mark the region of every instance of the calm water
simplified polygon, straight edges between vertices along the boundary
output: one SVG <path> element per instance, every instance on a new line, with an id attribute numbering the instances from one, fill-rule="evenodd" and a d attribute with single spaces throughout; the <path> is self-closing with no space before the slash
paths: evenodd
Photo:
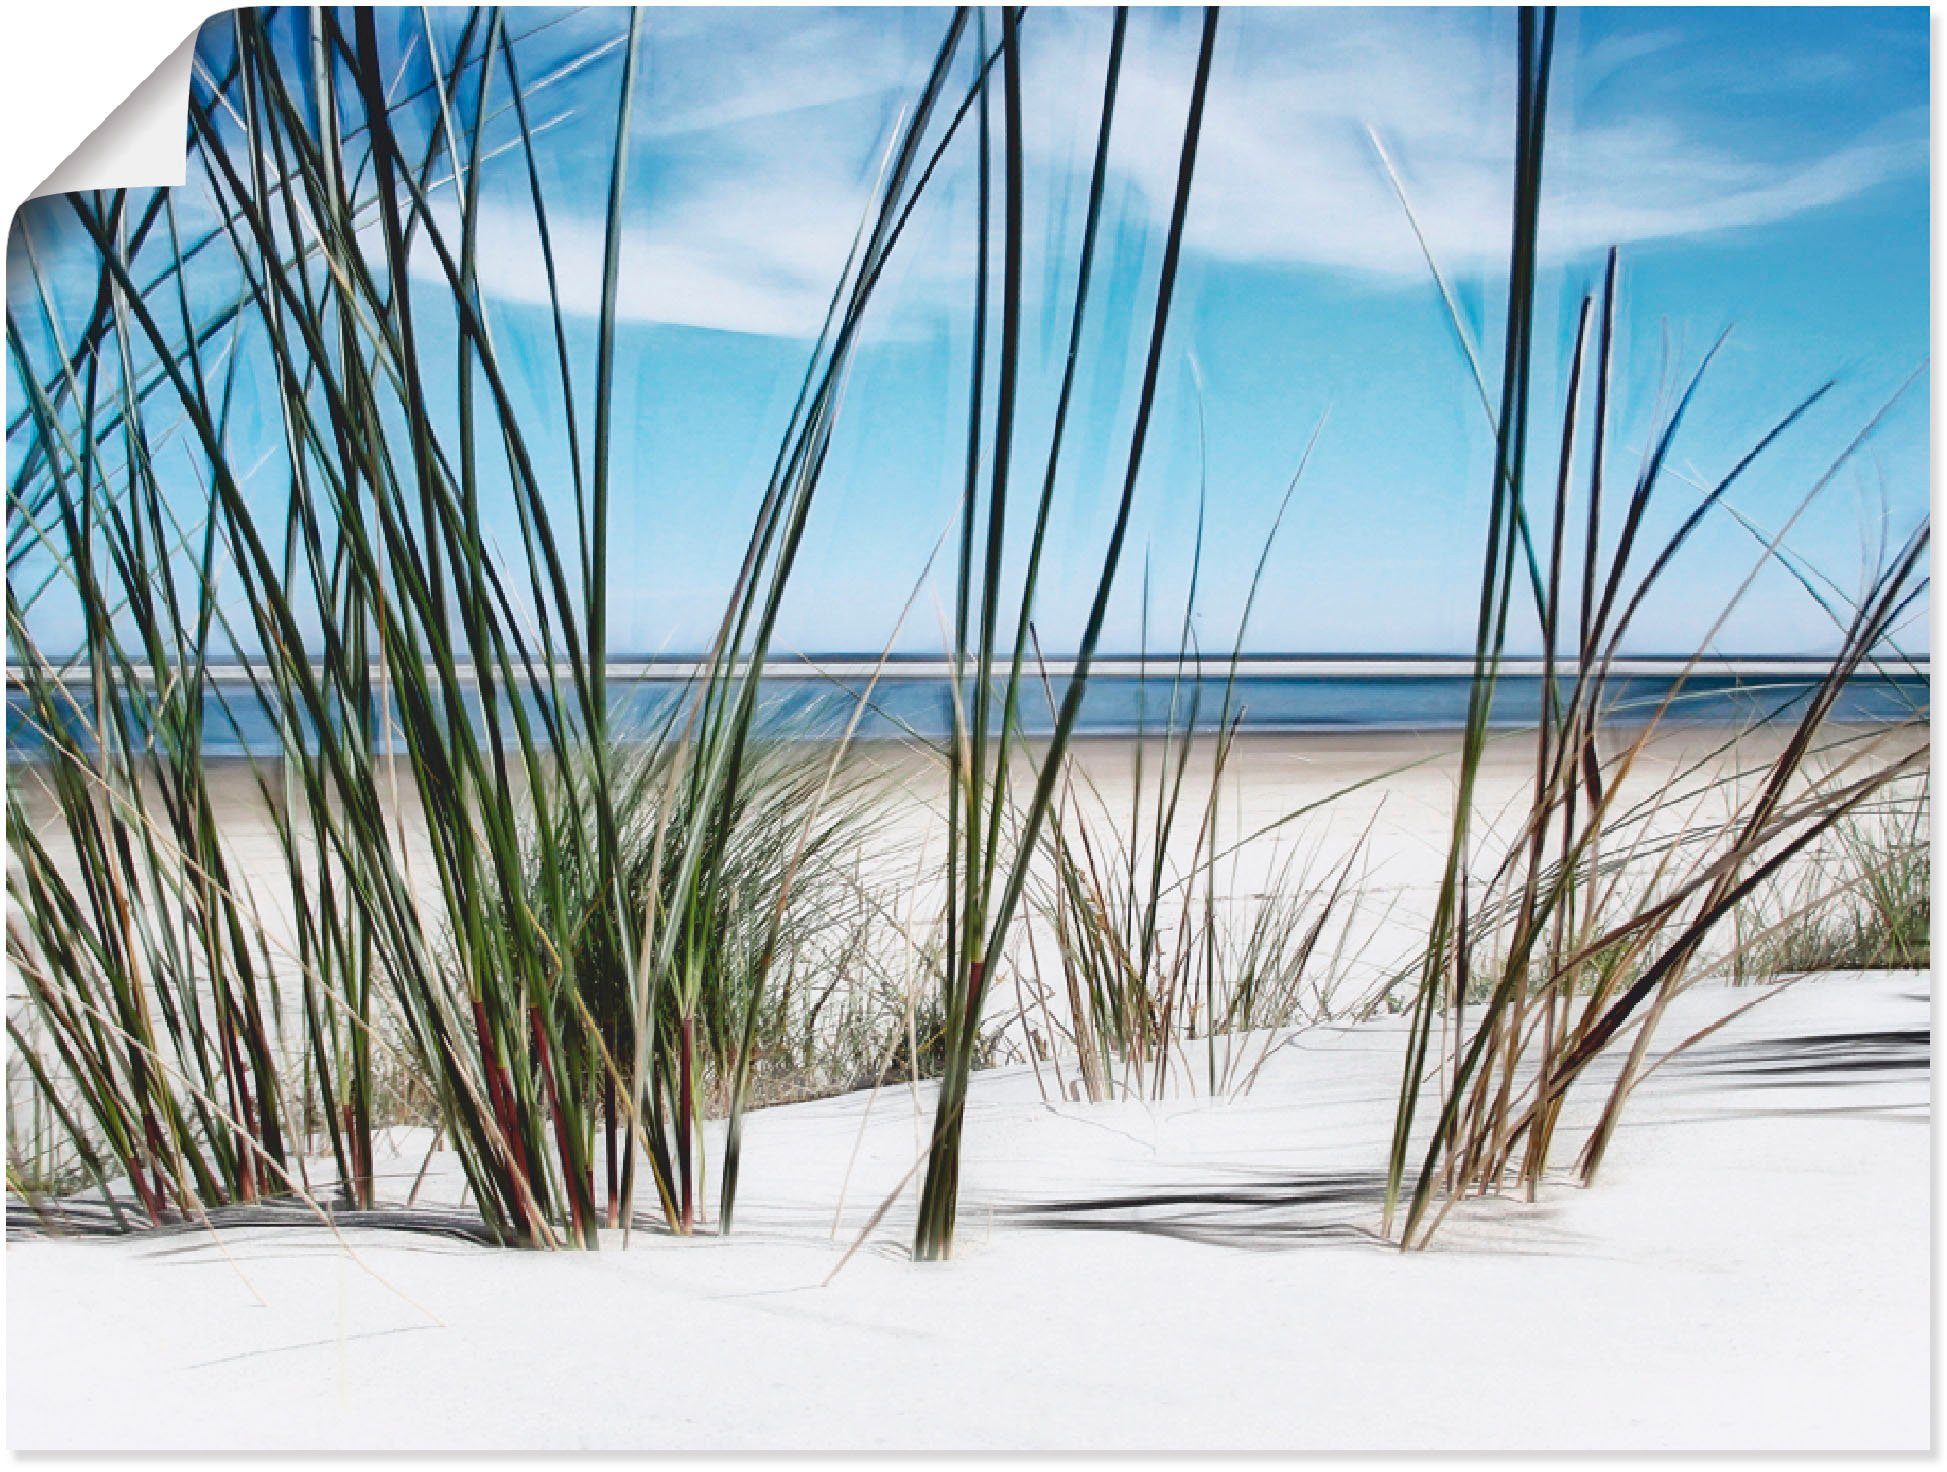
<path id="1" fill-rule="evenodd" d="M 1241 675 L 1229 695 L 1241 728 L 1253 732 L 1455 730 L 1465 721 L 1470 679 L 1462 673 L 1359 673 Z M 1212 730 L 1223 718 L 1227 682 L 1221 673 L 1178 681 L 1154 670 L 1146 674 L 1098 673 L 1091 677 L 1079 728 L 1086 735 L 1109 736 L 1161 730 L 1175 705 L 1176 722 Z M 1666 723 L 1741 724 L 1793 716 L 1816 685 L 1812 675 L 1709 672 L 1690 675 L 1665 719 Z M 762 724 L 768 732 L 826 739 L 842 732 L 870 676 L 832 677 L 790 672 L 764 678 Z M 859 728 L 860 739 L 943 738 L 952 722 L 948 679 L 935 674 L 915 675 L 893 671 L 881 676 Z M 206 752 L 212 755 L 270 755 L 280 748 L 275 726 L 245 684 L 227 684 L 206 695 Z M 1897 720 L 1928 709 L 1928 678 L 1916 675 L 1858 677 L 1842 692 L 1833 720 L 1871 723 Z M 611 676 L 610 696 L 617 732 L 647 731 L 669 716 L 688 688 L 677 679 Z M 1606 699 L 1615 725 L 1646 720 L 1671 693 L 1672 675 L 1634 673 L 1613 678 Z M 1496 725 L 1522 727 L 1539 719 L 1543 681 L 1537 674 L 1503 675 L 1492 712 Z M 1022 725 L 1034 735 L 1053 727 L 1049 689 L 1058 701 L 1067 681 L 1057 676 L 1045 688 L 1037 681 L 1023 696 Z M 22 695 L 9 691 L 9 756 L 32 760 L 44 743 L 25 720 Z"/>

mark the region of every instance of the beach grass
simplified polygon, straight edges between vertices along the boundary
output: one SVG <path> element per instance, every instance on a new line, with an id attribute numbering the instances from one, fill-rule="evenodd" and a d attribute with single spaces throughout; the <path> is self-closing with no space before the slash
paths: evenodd
<path id="1" fill-rule="evenodd" d="M 1924 785 L 1901 784 L 1833 827 L 1828 840 L 1803 864 L 1751 898 L 1736 914 L 1736 979 L 1760 982 L 1804 973 L 1882 969 L 1926 969 L 1930 964 L 1930 801 Z"/>
<path id="2" fill-rule="evenodd" d="M 1051 942 L 1047 962 L 1058 976 L 1067 1022 L 1057 1025 L 1045 1002 L 1050 987 L 1031 933 L 1027 967 L 1037 978 L 1046 1033 L 1067 1038 L 1085 1098 L 1164 1097 L 1173 1074 L 1213 1095 L 1247 1088 L 1267 1055 L 1291 1029 L 1361 1004 L 1342 995 L 1366 872 L 1364 840 L 1321 870 L 1302 850 L 1286 851 L 1256 889 L 1247 891 L 1241 865 L 1249 842 L 1225 843 L 1221 823 L 1231 755 L 1247 714 L 1238 678 L 1251 616 L 1285 519 L 1323 427 L 1322 421 L 1300 458 L 1264 537 L 1227 659 L 1207 661 L 1195 635 L 1207 484 L 1201 492 L 1190 575 L 1159 717 L 1139 695 L 1126 807 L 1114 812 L 1083 763 L 1066 751 L 1060 789 L 1044 830 L 1045 861 L 1030 892 L 1030 904 Z M 1149 664 L 1149 578 L 1145 568 L 1140 656 Z M 1201 1067 L 1189 1060 L 1183 1045 L 1203 1040 Z M 1210 709 L 1205 686 L 1215 676 L 1221 697 Z M 1282 831 L 1254 837 L 1276 842 L 1291 836 Z"/>
<path id="3" fill-rule="evenodd" d="M 1520 12 L 1515 189 L 1496 462 L 1479 604 L 1473 688 L 1446 867 L 1421 964 L 1388 1173 L 1386 1224 L 1406 1247 L 1425 1246 L 1455 1201 L 1518 1186 L 1531 1196 L 1545 1175 L 1565 1098 L 1596 1060 L 1616 1050 L 1621 1064 L 1577 1162 L 1584 1181 L 1596 1174 L 1668 1000 L 1690 981 L 1708 942 L 1747 898 L 1806 850 L 1925 763 L 1925 749 L 1899 748 L 1897 724 L 1866 743 L 1829 742 L 1826 721 L 1846 682 L 1876 659 L 1925 585 L 1926 525 L 1887 554 L 1841 623 L 1841 644 L 1804 698 L 1768 716 L 1786 735 L 1772 754 L 1725 786 L 1730 810 L 1700 819 L 1668 785 L 1642 810 L 1625 810 L 1617 796 L 1730 610 L 1728 606 L 1654 712 L 1608 744 L 1615 664 L 1634 617 L 1692 533 L 1752 464 L 1819 402 L 1829 385 L 1813 390 L 1747 450 L 1658 546 L 1637 545 L 1678 431 L 1716 350 L 1706 354 L 1656 429 L 1611 538 L 1603 536 L 1620 259 L 1612 250 L 1600 295 L 1583 297 L 1561 414 L 1545 554 L 1536 549 L 1529 487 L 1534 282 L 1554 16 Z M 1477 835 L 1474 794 L 1517 589 L 1528 588 L 1542 633 L 1545 717 L 1536 733 L 1534 796 L 1498 850 Z M 1593 421 L 1582 517 L 1573 516 L 1585 377 L 1593 382 Z M 1805 495 L 1801 513 L 1871 433 L 1870 423 Z M 1651 820 L 1675 814 L 1681 827 L 1674 840 Z M 1760 550 L 1759 567 L 1768 562 L 1782 529 Z M 1579 562 L 1579 613 L 1569 605 Z M 1756 571 L 1729 598 L 1735 607 Z"/>
<path id="4" fill-rule="evenodd" d="M 49 366 L 10 315 L 9 340 L 36 433 L 9 500 L 9 560 L 43 550 L 90 620 L 78 666 L 46 656 L 34 639 L 30 591 L 8 584 L 13 671 L 70 866 L 8 802 L 17 849 L 9 943 L 39 1024 L 14 1045 L 66 1085 L 82 1157 L 105 1194 L 111 1174 L 132 1185 L 149 1220 L 277 1193 L 315 1197 L 299 1135 L 321 1121 L 345 1202 L 373 1205 L 372 1135 L 385 1048 L 422 1080 L 490 1235 L 509 1244 L 595 1246 L 597 1133 L 609 1144 L 607 1218 L 632 1222 L 639 1177 L 672 1230 L 696 1225 L 699 1048 L 724 1064 L 732 1134 L 722 1174 L 726 1222 L 735 1196 L 736 1130 L 773 965 L 790 940 L 792 886 L 819 851 L 843 745 L 818 777 L 767 790 L 757 749 L 758 680 L 818 483 L 866 305 L 947 133 L 933 124 L 967 20 L 957 12 L 892 149 L 785 430 L 715 646 L 648 765 L 622 758 L 605 685 L 616 315 L 641 14 L 588 57 L 621 51 L 593 374 L 572 363 L 526 99 L 502 12 L 469 12 L 447 57 L 427 20 L 432 99 L 400 108 L 374 15 L 238 13 L 225 66 L 192 101 L 192 159 L 219 205 L 217 223 L 186 245 L 168 197 L 74 195 L 66 202 L 97 261 L 100 308 L 80 347 Z M 547 274 L 559 380 L 538 406 L 512 389 L 477 276 L 486 125 L 509 92 Z M 270 712 L 282 749 L 254 767 L 283 872 L 237 878 L 202 780 L 212 724 L 235 735 L 243 701 Z M 246 361 L 271 384 L 287 450 L 287 495 L 266 507 L 230 451 L 231 390 Z M 163 412 L 180 416 L 209 509 L 198 525 L 179 526 L 180 484 L 165 489 L 146 436 Z M 232 270 L 226 338 L 205 332 L 189 284 L 192 260 Z M 753 827 L 769 835 L 763 908 L 748 913 Z M 427 343 L 451 340 L 458 368 L 436 403 Z M 290 935 L 267 924 L 253 886 L 263 883 L 290 909 Z M 512 550 L 487 546 L 488 502 L 519 529 Z M 568 448 L 563 466 L 538 461 L 549 417 Z M 653 830 L 623 845 L 621 797 Z M 42 290 L 43 344 L 61 343 Z M 243 659 L 241 689 L 212 673 Z M 750 801 L 768 790 L 791 817 Z M 425 832 L 403 829 L 409 797 Z M 414 283 L 429 260 L 440 287 Z"/>

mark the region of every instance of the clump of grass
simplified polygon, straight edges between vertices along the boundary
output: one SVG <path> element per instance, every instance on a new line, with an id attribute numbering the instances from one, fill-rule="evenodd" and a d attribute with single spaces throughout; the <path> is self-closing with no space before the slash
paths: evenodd
<path id="1" fill-rule="evenodd" d="M 1829 738 L 1825 722 L 1847 682 L 1883 648 L 1925 586 L 1926 524 L 1887 557 L 1841 624 L 1840 646 L 1807 696 L 1772 714 L 1782 735 L 1766 760 L 1711 786 L 1729 805 L 1719 817 L 1675 812 L 1669 784 L 1633 811 L 1623 806 L 1629 778 L 1682 689 L 1689 670 L 1615 751 L 1606 742 L 1614 663 L 1634 616 L 1696 528 L 1755 461 L 1819 401 L 1826 388 L 1812 392 L 1756 441 L 1655 550 L 1637 546 L 1674 440 L 1711 357 L 1707 355 L 1657 428 L 1612 537 L 1603 537 L 1618 273 L 1613 251 L 1601 294 L 1592 437 L 1580 548 L 1571 543 L 1571 503 L 1595 295 L 1583 297 L 1562 410 L 1547 546 L 1537 548 L 1528 496 L 1534 289 L 1553 12 L 1520 11 L 1515 196 L 1502 380 L 1470 702 L 1448 855 L 1419 975 L 1389 1168 L 1385 1228 L 1398 1216 L 1402 1245 L 1424 1246 L 1454 1201 L 1517 1183 L 1532 1194 L 1544 1174 L 1565 1098 L 1597 1058 L 1619 1048 L 1622 1063 L 1579 1158 L 1584 1180 L 1596 1173 L 1666 1006 L 1702 968 L 1708 944 L 1752 893 L 1926 761 L 1925 748 L 1900 753 L 1901 726 L 1864 741 Z M 1475 830 L 1474 795 L 1517 587 L 1531 591 L 1543 641 L 1544 695 L 1532 798 L 1503 848 L 1482 843 Z M 1872 431 L 1869 423 L 1805 497 L 1808 505 Z M 1441 1095 L 1430 1129 L 1423 1128 L 1421 1097 L 1430 1081 Z M 1571 605 L 1571 552 L 1581 567 L 1579 611 Z M 1429 1057 L 1437 1020 L 1445 1041 L 1440 1058 Z M 1760 568 L 1791 522 L 1764 546 Z M 1409 1153 L 1422 1151 L 1418 1173 L 1409 1175 Z"/>
<path id="2" fill-rule="evenodd" d="M 792 1103 L 894 1084 L 937 1079 L 944 1071 L 948 1054 L 944 1022 L 936 992 L 923 990 L 916 996 L 889 977 L 840 972 L 815 990 L 787 983 L 783 990 L 786 1004 L 770 1011 L 764 1026 L 765 1036 L 754 1053 L 750 1089 L 750 1105 Z M 974 1046 L 975 1068 L 990 1068 L 1010 1058 L 1008 1042 L 1000 1026 L 989 1024 Z"/>
<path id="3" fill-rule="evenodd" d="M 1767 891 L 1753 895 L 1734 916 L 1739 934 L 1735 978 L 1745 983 L 1813 972 L 1927 968 L 1930 964 L 1930 852 L 1929 807 L 1924 791 L 1917 794 L 1891 793 L 1884 811 L 1867 812 L 1834 825 L 1830 843 Z"/>
<path id="4" fill-rule="evenodd" d="M 25 980 L 37 1030 L 9 1025 L 50 1106 L 77 1091 L 69 1134 L 99 1190 L 130 1182 L 149 1221 L 267 1194 L 310 1194 L 299 1136 L 322 1123 L 342 1196 L 373 1204 L 372 1140 L 395 1050 L 431 1102 L 491 1238 L 508 1244 L 597 1245 L 597 1132 L 624 1121 L 619 1213 L 631 1222 L 638 1160 L 672 1229 L 694 1225 L 698 1031 L 732 1074 L 722 1219 L 729 1224 L 751 1030 L 788 931 L 788 891 L 816 840 L 820 802 L 800 803 L 783 873 L 754 916 L 738 867 L 752 797 L 759 676 L 815 495 L 863 317 L 905 222 L 953 128 L 935 124 L 967 18 L 957 12 L 887 160 L 790 415 L 719 634 L 671 734 L 649 843 L 624 844 L 606 666 L 616 309 L 642 14 L 578 61 L 621 52 L 593 364 L 577 364 L 569 346 L 529 103 L 504 12 L 472 10 L 443 30 L 429 13 L 383 37 L 376 13 L 237 11 L 191 98 L 192 167 L 207 187 L 208 222 L 186 240 L 168 192 L 67 197 L 67 228 L 98 265 L 97 304 L 78 342 L 63 337 L 43 289 L 38 333 L 8 315 L 10 357 L 29 398 L 8 504 L 8 640 L 57 836 L 29 828 L 13 780 L 10 954 Z M 499 155 L 523 167 L 546 268 L 557 377 L 531 401 L 514 392 L 478 275 L 481 175 Z M 239 878 L 204 776 L 211 726 L 239 734 L 251 708 L 269 714 L 281 750 L 252 768 L 278 843 L 281 871 Z M 77 661 L 53 659 L 38 645 L 30 606 L 51 586 L 74 600 L 87 624 Z M 266 473 L 285 493 L 268 506 L 250 490 L 260 445 L 235 424 L 235 384 L 253 378 L 277 438 Z M 256 890 L 293 916 L 289 936 L 266 922 Z M 423 844 L 405 831 L 407 798 L 423 816 Z M 424 82 L 395 99 L 392 78 L 408 68 Z M 453 352 L 454 372 L 435 374 L 431 343 Z M 243 683 L 218 681 L 212 666 L 236 662 Z"/>
<path id="5" fill-rule="evenodd" d="M 1321 1017 L 1342 979 L 1361 887 L 1352 880 L 1362 861 L 1363 840 L 1320 877 L 1293 852 L 1274 864 L 1259 893 L 1239 895 L 1246 841 L 1223 844 L 1219 815 L 1244 710 L 1237 678 L 1250 616 L 1283 520 L 1317 439 L 1315 433 L 1290 481 L 1259 554 L 1228 660 L 1211 666 L 1221 683 L 1216 712 L 1206 716 L 1206 664 L 1194 636 L 1203 526 L 1202 506 L 1172 673 L 1159 727 L 1151 727 L 1147 701 L 1139 696 L 1126 822 L 1112 811 L 1072 747 L 1065 755 L 1061 789 L 1045 830 L 1046 875 L 1033 891 L 1034 910 L 1051 939 L 1082 1091 L 1093 1102 L 1121 1095 L 1163 1097 L 1175 1056 L 1187 1085 L 1217 1092 L 1248 1086 L 1282 1030 Z M 1147 578 L 1140 665 L 1148 669 Z M 1184 1044 L 1203 1041 L 1201 1070 L 1188 1059 Z"/>
<path id="6" fill-rule="evenodd" d="M 645 732 L 598 767 L 585 753 L 569 753 L 550 778 L 558 786 L 608 781 L 618 849 L 617 866 L 630 912 L 645 915 L 675 911 L 686 853 L 706 841 L 718 850 L 716 880 L 691 906 L 695 1002 L 690 1021 L 693 1055 L 686 1106 L 692 1118 L 721 1117 L 743 1107 L 739 1080 L 768 1100 L 811 1094 L 818 1079 L 834 1081 L 844 1072 L 832 1057 L 858 1029 L 893 1037 L 894 1024 L 853 1001 L 868 990 L 859 968 L 868 963 L 869 917 L 861 919 L 855 862 L 868 844 L 884 855 L 883 805 L 869 770 L 845 763 L 843 747 L 771 737 L 752 743 L 734 801 L 707 813 L 696 810 L 694 787 L 677 779 L 682 753 L 666 729 Z M 633 1000 L 622 959 L 607 948 L 608 932 L 585 923 L 557 939 L 568 993 L 597 1043 L 588 1087 L 601 1096 L 608 1225 L 621 1220 L 621 1166 L 629 1122 L 616 1088 L 616 1063 L 632 1048 Z M 542 885 L 552 862 L 571 911 L 593 917 L 601 906 L 602 866 L 566 832 L 529 831 L 522 840 L 530 886 Z M 831 966 L 833 976 L 807 1018 L 798 1018 L 799 975 Z M 668 991 L 654 1025 L 665 1050 L 678 1047 L 685 1020 Z M 787 1070 L 806 1081 L 797 1092 L 769 1077 L 784 1056 Z M 823 1003 L 842 990 L 838 1013 L 819 1026 Z M 716 834 L 697 833 L 706 822 L 721 825 Z M 550 803 L 558 823 L 566 804 Z"/>
<path id="7" fill-rule="evenodd" d="M 1197 878 L 1215 865 L 1198 855 L 1188 876 L 1171 867 L 1156 872 L 1136 861 L 1109 824 L 1092 827 L 1070 815 L 1052 828 L 1055 877 L 1041 903 L 1065 1005 L 1065 1022 L 1049 1021 L 1049 1031 L 1065 1035 L 1076 1059 L 1080 1097 L 1096 1102 L 1119 1097 L 1163 1098 L 1175 1077 L 1184 1088 L 1218 1094 L 1247 1089 L 1266 1060 L 1291 1031 L 1335 1016 L 1340 1005 L 1362 1006 L 1338 995 L 1351 967 L 1360 855 L 1356 849 L 1319 878 L 1293 854 L 1277 864 L 1261 892 L 1219 895 Z"/>

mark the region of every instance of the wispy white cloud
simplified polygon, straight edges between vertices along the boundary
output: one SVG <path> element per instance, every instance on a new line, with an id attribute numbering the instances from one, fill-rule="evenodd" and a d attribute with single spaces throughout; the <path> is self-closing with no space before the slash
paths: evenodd
<path id="1" fill-rule="evenodd" d="M 648 210 L 625 233 L 616 310 L 625 319 L 793 337 L 814 335 L 856 229 L 859 199 L 803 183 L 776 182 L 757 190 L 728 180 L 688 191 L 676 208 Z M 496 203 L 483 205 L 481 228 L 491 246 L 480 255 L 483 289 L 500 300 L 543 306 L 548 302 L 548 280 L 533 217 L 529 211 Z M 598 310 L 605 226 L 597 216 L 575 214 L 550 219 L 560 292 L 567 311 L 588 315 Z M 414 260 L 421 269 L 437 270 L 434 258 L 422 251 Z"/>
<path id="2" fill-rule="evenodd" d="M 1230 37 L 1230 66 L 1213 92 L 1201 155 L 1189 239 L 1210 255 L 1240 261 L 1313 264 L 1377 276 L 1420 276 L 1423 260 L 1365 130 L 1378 135 L 1398 166 L 1415 213 L 1442 263 L 1458 270 L 1495 266 L 1504 255 L 1512 159 L 1511 76 L 1504 16 L 1477 12 L 1337 11 L 1246 11 Z M 1583 71 L 1570 49 L 1558 69 L 1545 178 L 1544 249 L 1559 256 L 1619 244 L 1704 235 L 1777 221 L 1850 197 L 1927 161 L 1924 109 L 1885 119 L 1865 137 L 1829 136 L 1787 155 L 1742 156 L 1704 108 L 1632 116 L 1613 100 L 1597 108 L 1577 95 Z M 1165 138 L 1182 111 L 1170 93 L 1182 89 L 1166 59 L 1149 52 L 1136 62 L 1136 114 L 1152 131 L 1129 163 L 1150 192 L 1162 198 L 1174 160 Z M 1635 66 L 1657 67 L 1668 35 L 1650 34 L 1635 48 L 1617 41 L 1602 48 L 1594 72 L 1611 84 Z"/>
<path id="3" fill-rule="evenodd" d="M 942 24 L 938 11 L 651 12 L 620 310 L 630 318 L 787 336 L 814 331 L 869 194 L 874 160 L 923 75 Z M 1218 261 L 1327 268 L 1381 284 L 1419 280 L 1422 258 L 1366 132 L 1383 139 L 1434 250 L 1451 270 L 1494 269 L 1505 249 L 1512 83 L 1506 15 L 1474 11 L 1234 9 L 1228 15 L 1207 118 L 1188 239 L 1193 250 Z M 1666 24 L 1578 48 L 1565 36 L 1550 139 L 1544 248 L 1558 256 L 1636 242 L 1696 237 L 1783 220 L 1844 200 L 1927 163 L 1924 107 L 1752 144 L 1749 117 L 1695 95 L 1681 108 L 1665 104 L 1668 87 L 1632 88 L 1633 74 L 1666 83 L 1682 38 Z M 1100 12 L 1042 11 L 1026 25 L 1031 199 L 1060 200 L 1057 172 L 1086 167 L 1108 22 Z M 1160 215 L 1170 195 L 1194 48 L 1194 27 L 1168 12 L 1137 13 L 1122 85 L 1114 157 L 1118 185 Z M 966 230 L 942 228 L 965 216 L 970 149 L 960 148 L 929 211 L 935 228 L 910 242 L 900 290 L 907 308 L 935 301 L 964 268 Z M 557 246 L 570 309 L 592 310 L 599 283 L 602 148 L 598 143 L 556 207 Z M 545 279 L 525 211 L 509 196 L 488 217 L 495 247 L 481 262 L 486 288 L 508 300 L 545 301 Z M 1832 55 L 1797 59 L 1770 78 L 1776 90 L 1829 85 L 1855 63 Z"/>
<path id="4" fill-rule="evenodd" d="M 938 15 L 914 12 L 696 10 L 651 11 L 644 24 L 641 75 L 632 125 L 632 155 L 618 311 L 627 319 L 802 337 L 815 333 L 868 201 L 875 164 L 902 105 L 916 86 L 940 27 Z M 543 145 L 553 154 L 549 206 L 559 288 L 569 311 L 593 313 L 599 302 L 607 182 L 615 66 L 591 80 L 575 116 Z M 549 285 L 524 179 L 512 159 L 484 196 L 481 274 L 484 289 L 503 300 L 545 304 Z M 429 255 L 417 266 L 438 269 Z"/>

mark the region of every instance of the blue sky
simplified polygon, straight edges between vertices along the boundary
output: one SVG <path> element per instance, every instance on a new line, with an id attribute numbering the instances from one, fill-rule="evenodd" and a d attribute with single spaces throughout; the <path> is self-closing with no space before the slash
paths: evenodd
<path id="1" fill-rule="evenodd" d="M 1324 426 L 1271 561 L 1247 642 L 1255 650 L 1442 652 L 1468 647 L 1486 509 L 1492 436 L 1416 241 L 1372 140 L 1391 158 L 1495 382 L 1512 145 L 1514 20 L 1507 10 L 1232 10 L 1224 14 L 1179 295 L 1132 547 L 1105 645 L 1134 647 L 1147 557 L 1155 625 L 1172 630 L 1181 613 L 1200 486 L 1209 506 L 1199 628 L 1205 645 L 1228 647 L 1270 517 L 1314 428 Z M 1629 477 L 1664 391 L 1729 327 L 1673 458 L 1681 474 L 1706 485 L 1826 377 L 1839 386 L 1732 498 L 1767 530 L 1785 522 L 1847 444 L 1925 361 L 1928 344 L 1928 22 L 1925 10 L 1627 10 L 1563 11 L 1548 140 L 1537 402 L 1557 406 L 1575 313 L 1611 242 L 1624 249 L 1624 318 L 1612 478 Z M 938 10 L 647 11 L 624 245 L 612 648 L 695 649 L 715 624 L 814 332 L 902 107 L 917 92 L 946 19 Z M 779 636 L 786 649 L 879 648 L 957 504 L 964 452 L 974 214 L 972 149 L 959 145 L 909 231 L 876 306 Z M 1114 498 L 1195 53 L 1196 12 L 1138 11 L 1132 20 L 1105 216 L 1110 257 L 1094 305 L 1040 621 L 1045 648 L 1073 644 Z M 1110 17 L 1104 11 L 1035 9 L 1024 26 L 1029 281 L 1021 465 L 1038 465 L 1052 411 Z M 623 12 L 596 9 L 569 15 L 512 11 L 525 74 L 552 80 L 537 96 L 548 195 L 583 364 L 590 364 Z M 1928 511 L 1925 373 L 1796 522 L 1786 545 L 1851 590 L 1883 534 L 1896 541 Z M 536 405 L 551 393 L 552 343 L 520 160 L 508 153 L 484 177 L 490 248 L 481 261 L 496 331 Z M 1632 641 L 1640 652 L 1695 647 L 1760 558 L 1751 534 L 1721 517 L 1697 537 Z M 1788 575 L 1763 571 L 1715 638 L 1724 652 L 1817 651 L 1835 642 L 1831 622 Z M 898 641 L 905 650 L 938 650 L 951 573 L 944 561 Z M 50 210 L 22 216 L 59 294 L 72 241 Z M 418 11 L 386 12 L 404 77 L 425 66 Z M 1675 525 L 1699 492 L 1670 478 L 1653 527 Z M 10 255 L 10 298 L 22 309 L 19 230 Z M 450 46 L 457 18 L 435 12 L 434 38 Z M 220 18 L 204 37 L 207 57 L 224 47 Z M 1903 642 L 1925 648 L 1924 609 Z"/>

